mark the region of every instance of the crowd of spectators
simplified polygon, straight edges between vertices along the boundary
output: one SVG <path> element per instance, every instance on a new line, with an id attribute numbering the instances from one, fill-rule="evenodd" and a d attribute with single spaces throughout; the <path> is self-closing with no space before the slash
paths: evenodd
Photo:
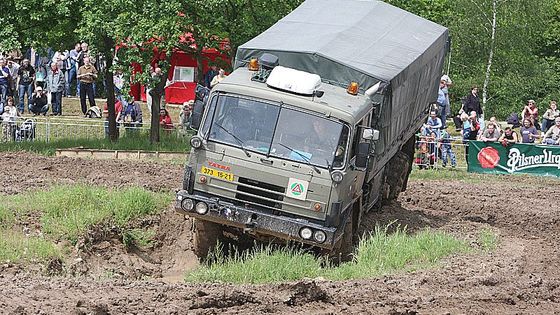
<path id="1" fill-rule="evenodd" d="M 447 119 L 450 115 L 449 88 L 453 84 L 449 76 L 445 75 L 441 77 L 437 102 L 432 107 L 428 118 L 418 134 L 415 163 L 421 168 L 432 167 L 439 160 L 444 168 L 450 163 L 453 168 L 457 165 L 456 156 L 451 145 L 453 141 L 462 142 L 465 147 L 465 158 L 468 158 L 468 141 L 477 140 L 487 142 L 498 142 L 505 146 L 517 143 L 549 145 L 560 145 L 560 112 L 557 107 L 557 102 L 553 100 L 549 104 L 541 119 L 539 119 L 539 110 L 534 100 L 529 100 L 522 110 L 520 114 L 512 114 L 504 129 L 494 116 L 486 122 L 483 115 L 483 110 L 476 85 L 472 87 L 468 95 L 463 98 L 460 110 L 453 118 L 455 129 L 458 135 L 454 137 L 450 136 L 447 125 Z M 521 123 L 517 122 L 521 116 Z"/>

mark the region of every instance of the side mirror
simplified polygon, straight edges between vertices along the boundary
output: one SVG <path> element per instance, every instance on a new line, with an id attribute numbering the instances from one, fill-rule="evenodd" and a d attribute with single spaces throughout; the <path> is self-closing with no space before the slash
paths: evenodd
<path id="1" fill-rule="evenodd" d="M 193 105 L 191 116 L 191 128 L 195 130 L 199 129 L 204 111 L 205 105 L 208 99 L 211 90 L 200 84 L 197 84 L 195 91 L 195 102 Z"/>
<path id="2" fill-rule="evenodd" d="M 368 142 L 363 142 L 358 144 L 357 150 L 355 158 L 355 163 L 354 163 L 356 168 L 364 170 L 367 166 L 368 159 L 370 150 L 370 143 Z"/>
<path id="3" fill-rule="evenodd" d="M 371 128 L 367 128 L 363 130 L 362 139 L 371 141 L 375 141 L 379 139 L 379 130 L 376 130 Z"/>
<path id="4" fill-rule="evenodd" d="M 193 105 L 193 107 L 191 115 L 191 128 L 197 130 L 199 129 L 204 111 L 204 102 L 200 100 L 197 99 Z"/>

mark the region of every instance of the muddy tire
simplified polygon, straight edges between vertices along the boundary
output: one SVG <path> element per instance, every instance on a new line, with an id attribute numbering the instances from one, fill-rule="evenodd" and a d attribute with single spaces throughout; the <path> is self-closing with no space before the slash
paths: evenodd
<path id="1" fill-rule="evenodd" d="M 389 162 L 385 171 L 385 181 L 383 189 L 383 193 L 382 197 L 383 201 L 390 201 L 396 199 L 401 192 L 405 190 L 411 168 L 411 163 L 410 165 L 411 158 L 405 153 L 399 150 L 395 155 Z"/>
<path id="2" fill-rule="evenodd" d="M 216 223 L 198 219 L 194 219 L 193 251 L 201 260 L 206 259 L 210 253 L 214 250 L 219 241 L 223 241 L 223 230 L 221 225 Z"/>

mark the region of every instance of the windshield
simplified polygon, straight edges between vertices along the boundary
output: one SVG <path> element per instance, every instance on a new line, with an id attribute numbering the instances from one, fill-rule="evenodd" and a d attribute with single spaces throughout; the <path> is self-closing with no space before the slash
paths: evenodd
<path id="1" fill-rule="evenodd" d="M 203 129 L 203 133 L 208 135 L 208 140 L 224 143 L 250 151 L 294 161 L 301 162 L 322 167 L 339 167 L 343 166 L 349 131 L 348 127 L 342 123 L 304 112 L 288 107 L 253 99 L 242 98 L 229 95 L 220 95 L 212 99 Z"/>

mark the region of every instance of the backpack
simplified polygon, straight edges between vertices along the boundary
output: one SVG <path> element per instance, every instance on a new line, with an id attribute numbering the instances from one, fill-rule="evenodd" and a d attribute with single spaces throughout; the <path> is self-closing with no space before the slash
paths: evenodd
<path id="1" fill-rule="evenodd" d="M 508 117 L 506 121 L 508 121 L 506 122 L 514 127 L 512 128 L 517 128 L 521 126 L 521 125 L 518 113 L 511 113 Z"/>
<path id="2" fill-rule="evenodd" d="M 88 118 L 100 118 L 102 117 L 100 109 L 96 106 L 91 106 L 87 111 L 85 115 Z"/>

